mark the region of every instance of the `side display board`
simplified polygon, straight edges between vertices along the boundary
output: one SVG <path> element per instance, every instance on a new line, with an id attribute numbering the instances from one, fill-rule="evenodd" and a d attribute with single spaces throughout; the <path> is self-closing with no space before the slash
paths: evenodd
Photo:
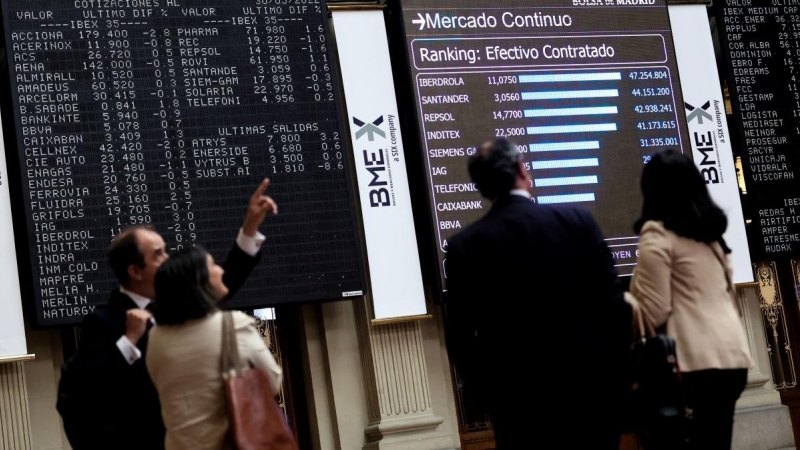
<path id="1" fill-rule="evenodd" d="M 800 142 L 800 34 L 800 7 L 790 2 L 776 2 L 761 0 L 723 0 L 717 3 L 718 25 L 724 58 L 728 67 L 728 79 L 735 126 L 738 130 L 745 183 L 747 190 L 745 200 L 746 218 L 752 221 L 748 227 L 748 236 L 754 258 L 783 259 L 800 256 L 800 184 L 796 178 L 800 156 L 794 154 Z"/>
<path id="2" fill-rule="evenodd" d="M 150 224 L 163 234 L 170 250 L 200 243 L 222 260 L 233 244 L 251 193 L 265 175 L 274 180 L 269 193 L 280 203 L 280 216 L 268 220 L 262 230 L 266 236 L 263 261 L 232 306 L 241 307 L 264 306 L 285 302 L 333 299 L 362 293 L 363 281 L 348 157 L 344 144 L 336 82 L 330 53 L 325 1 L 269 0 L 1 0 L 11 83 L 5 89 L 13 103 L 20 185 L 11 190 L 22 194 L 33 285 L 27 287 L 40 326 L 74 324 L 104 301 L 116 283 L 105 261 L 108 244 L 126 226 Z"/>
<path id="3" fill-rule="evenodd" d="M 667 8 L 663 0 L 644 3 L 624 0 L 545 0 L 534 3 L 522 0 L 494 2 L 451 0 L 402 0 L 408 55 L 428 172 L 431 213 L 437 233 L 440 268 L 443 272 L 448 238 L 482 216 L 490 207 L 470 181 L 466 161 L 480 143 L 499 136 L 513 139 L 533 178 L 534 201 L 543 204 L 578 204 L 590 210 L 598 220 L 613 250 L 620 274 L 630 275 L 636 260 L 638 241 L 631 227 L 641 212 L 640 175 L 651 154 L 668 147 L 682 151 L 689 148 Z"/>

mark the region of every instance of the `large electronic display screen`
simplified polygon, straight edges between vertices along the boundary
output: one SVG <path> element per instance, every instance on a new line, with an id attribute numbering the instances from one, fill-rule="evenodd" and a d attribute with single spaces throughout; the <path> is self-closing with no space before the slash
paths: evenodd
<path id="1" fill-rule="evenodd" d="M 638 240 L 632 227 L 641 212 L 640 173 L 652 154 L 666 148 L 688 151 L 689 146 L 667 8 L 664 0 L 563 0 L 523 1 L 403 0 L 401 4 L 420 132 L 425 156 L 431 215 L 436 233 L 442 282 L 448 238 L 485 214 L 491 206 L 477 191 L 467 172 L 467 159 L 481 143 L 500 136 L 513 140 L 532 177 L 533 201 L 542 204 L 569 204 L 589 209 L 598 220 L 612 250 L 620 273 L 629 276 L 636 263 Z"/>
<path id="2" fill-rule="evenodd" d="M 11 164 L 18 164 L 19 185 L 11 188 L 21 199 L 26 238 L 32 278 L 24 293 L 35 308 L 37 323 L 44 326 L 76 323 L 106 299 L 116 283 L 106 263 L 106 250 L 112 238 L 129 225 L 151 225 L 163 235 L 170 250 L 201 243 L 222 261 L 234 242 L 251 193 L 265 176 L 273 178 L 269 192 L 280 205 L 280 215 L 265 222 L 263 261 L 232 305 L 238 307 L 267 306 L 284 302 L 332 299 L 361 294 L 364 286 L 349 163 L 340 118 L 340 109 L 324 0 L 1 0 L 10 82 L 2 96 L 12 100 L 17 149 L 10 148 Z"/>
<path id="3" fill-rule="evenodd" d="M 750 222 L 747 228 L 751 252 L 756 259 L 783 260 L 800 256 L 800 184 L 797 179 L 800 158 L 795 154 L 800 143 L 800 82 L 800 10 L 796 5 L 756 0 L 742 2 L 724 0 L 716 3 L 722 51 L 727 67 L 728 81 L 735 125 L 739 132 L 743 176 L 747 194 L 743 197 L 746 215 Z"/>

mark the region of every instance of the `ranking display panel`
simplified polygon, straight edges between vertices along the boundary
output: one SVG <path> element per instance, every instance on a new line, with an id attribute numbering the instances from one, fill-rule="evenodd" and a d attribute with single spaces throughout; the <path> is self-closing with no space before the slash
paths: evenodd
<path id="1" fill-rule="evenodd" d="M 599 221 L 615 257 L 620 274 L 629 275 L 636 263 L 638 241 L 632 226 L 641 213 L 640 174 L 653 152 L 668 148 L 683 151 L 688 141 L 667 9 L 663 0 L 641 1 L 613 0 L 547 0 L 533 4 L 522 0 L 494 2 L 442 0 L 436 1 L 408 0 L 402 1 L 408 51 L 429 178 L 429 192 L 443 272 L 448 238 L 485 214 L 491 205 L 479 195 L 467 172 L 467 159 L 481 143 L 499 136 L 513 140 L 532 178 L 533 200 L 541 204 L 572 204 L 589 209 Z"/>
<path id="2" fill-rule="evenodd" d="M 757 0 L 724 0 L 717 3 L 718 21 L 724 58 L 728 69 L 728 83 L 733 110 L 734 122 L 739 130 L 743 174 L 747 193 L 744 199 L 746 219 L 750 219 L 747 229 L 751 252 L 755 258 L 779 259 L 800 256 L 800 184 L 796 178 L 800 156 L 794 154 L 800 142 L 800 26 L 800 5 L 794 2 L 777 2 Z"/>
<path id="3" fill-rule="evenodd" d="M 232 247 L 252 193 L 263 177 L 272 177 L 269 192 L 281 206 L 279 216 L 265 220 L 263 260 L 232 305 L 238 307 L 265 306 L 286 302 L 333 299 L 360 294 L 364 285 L 348 158 L 341 126 L 337 88 L 328 45 L 327 12 L 324 0 L 2 0 L 22 187 L 16 188 L 23 200 L 33 282 L 31 293 L 40 326 L 74 324 L 104 301 L 116 283 L 106 263 L 107 244 L 125 227 L 150 224 L 162 233 L 170 251 L 201 243 L 221 262 Z"/>

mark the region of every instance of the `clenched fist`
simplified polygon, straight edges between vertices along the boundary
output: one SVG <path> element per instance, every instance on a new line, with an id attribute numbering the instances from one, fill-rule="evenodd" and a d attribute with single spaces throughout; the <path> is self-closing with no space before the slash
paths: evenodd
<path id="1" fill-rule="evenodd" d="M 131 309 L 126 312 L 126 330 L 125 335 L 133 345 L 137 345 L 138 341 L 142 338 L 147 330 L 148 323 L 152 318 L 152 314 L 146 310 L 136 309 Z"/>

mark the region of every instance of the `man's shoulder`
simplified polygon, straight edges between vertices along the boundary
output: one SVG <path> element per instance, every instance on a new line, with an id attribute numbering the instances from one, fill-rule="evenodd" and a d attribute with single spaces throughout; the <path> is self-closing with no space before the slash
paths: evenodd
<path id="1" fill-rule="evenodd" d="M 106 328 L 113 328 L 118 321 L 115 314 L 108 305 L 102 305 L 96 307 L 92 312 L 84 317 L 81 323 L 81 328 L 85 330 L 89 329 Z"/>
<path id="2" fill-rule="evenodd" d="M 513 212 L 502 214 L 487 214 L 471 224 L 455 235 L 448 239 L 448 245 L 452 247 L 459 247 L 476 240 L 483 241 L 492 238 L 498 228 L 502 228 L 507 222 L 534 223 L 545 226 L 551 223 L 556 224 L 561 227 L 571 228 L 576 230 L 581 228 L 585 229 L 596 227 L 596 222 L 591 213 L 584 208 L 571 205 L 547 205 L 530 202 L 526 204 L 518 204 Z"/>
<path id="3" fill-rule="evenodd" d="M 450 242 L 461 242 L 469 240 L 475 236 L 490 233 L 496 228 L 504 223 L 518 221 L 525 222 L 532 221 L 545 221 L 559 218 L 560 220 L 575 221 L 583 220 L 587 212 L 575 207 L 563 205 L 544 205 L 531 202 L 529 203 L 517 203 L 513 209 L 507 208 L 496 214 L 490 213 L 483 216 L 450 238 Z"/>
<path id="4" fill-rule="evenodd" d="M 565 204 L 551 205 L 536 204 L 532 206 L 532 210 L 537 214 L 545 216 L 549 216 L 572 222 L 582 222 L 592 217 L 589 211 L 584 208 L 578 206 Z"/>
<path id="5" fill-rule="evenodd" d="M 101 326 L 113 327 L 117 325 L 121 317 L 124 321 L 124 314 L 125 310 L 130 309 L 128 303 L 134 303 L 127 295 L 121 293 L 119 289 L 114 289 L 110 294 L 108 302 L 104 305 L 97 306 L 91 313 L 84 317 L 82 324 L 82 328 Z"/>
<path id="6" fill-rule="evenodd" d="M 480 235 L 490 228 L 491 228 L 489 216 L 484 216 L 465 227 L 459 232 L 452 236 L 448 240 L 448 245 L 451 247 L 455 246 L 458 247 Z"/>
<path id="7" fill-rule="evenodd" d="M 554 238 L 560 235 L 562 239 L 569 236 L 575 237 L 589 235 L 602 234 L 594 217 L 588 210 L 580 206 L 563 204 L 551 205 L 532 203 L 523 207 L 524 213 L 505 218 L 517 224 L 513 229 L 526 229 L 536 240 L 540 236 L 550 236 Z"/>

